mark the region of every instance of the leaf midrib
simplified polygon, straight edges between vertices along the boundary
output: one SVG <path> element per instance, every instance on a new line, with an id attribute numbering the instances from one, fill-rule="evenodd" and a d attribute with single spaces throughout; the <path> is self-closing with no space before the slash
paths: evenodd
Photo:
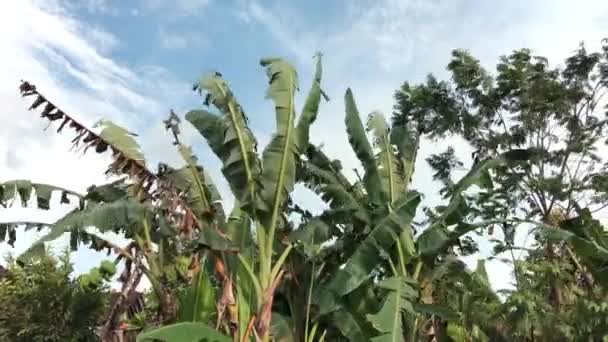
<path id="1" fill-rule="evenodd" d="M 402 287 L 401 282 L 399 282 L 399 286 L 395 292 L 396 300 L 395 310 L 393 320 L 393 327 L 391 333 L 391 340 L 395 342 L 399 342 L 399 337 L 397 333 L 397 328 L 399 324 L 401 318 L 400 315 L 400 301 L 402 300 L 401 295 L 401 291 Z"/>
<path id="2" fill-rule="evenodd" d="M 234 128 L 236 132 L 239 143 L 240 150 L 244 163 L 245 171 L 249 190 L 252 203 L 253 203 L 255 196 L 255 185 L 253 181 L 253 176 L 250 165 L 249 157 L 247 153 L 246 148 L 244 144 L 244 140 L 243 133 L 237 121 L 235 110 L 232 102 L 228 99 L 227 103 L 231 121 Z M 222 97 L 227 98 L 227 94 L 225 90 L 217 80 L 214 80 L 218 88 L 222 95 Z M 255 207 L 253 210 L 255 211 Z"/>
<path id="3" fill-rule="evenodd" d="M 389 201 L 391 205 L 394 203 L 395 197 L 394 181 L 393 168 L 393 161 L 392 159 L 393 155 L 392 146 L 389 141 L 387 132 L 385 131 L 383 134 L 383 140 L 385 147 L 384 146 L 386 156 L 387 170 L 388 174 L 389 192 Z"/>
<path id="4" fill-rule="evenodd" d="M 266 250 L 271 252 L 272 248 L 272 244 L 277 223 L 277 218 L 280 204 L 280 200 L 284 179 L 284 172 L 288 156 L 291 139 L 290 139 L 293 127 L 292 119 L 294 114 L 293 95 L 295 92 L 292 73 L 288 73 L 289 83 L 290 87 L 289 92 L 290 99 L 288 109 L 287 128 L 284 145 L 282 151 L 281 162 L 279 170 L 279 175 L 276 186 L 272 213 L 271 218 L 269 233 L 267 237 L 268 238 Z"/>

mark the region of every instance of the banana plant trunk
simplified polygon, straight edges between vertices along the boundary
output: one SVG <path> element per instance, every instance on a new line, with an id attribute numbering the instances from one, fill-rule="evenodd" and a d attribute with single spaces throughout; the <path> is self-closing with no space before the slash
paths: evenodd
<path id="1" fill-rule="evenodd" d="M 173 322 L 177 316 L 177 301 L 175 295 L 169 290 L 165 286 L 160 290 L 159 301 L 159 309 L 158 316 L 159 322 L 165 324 Z"/>
<path id="2" fill-rule="evenodd" d="M 119 321 L 120 316 L 124 313 L 127 307 L 127 298 L 130 298 L 131 293 L 135 291 L 144 273 L 139 268 L 135 268 L 123 286 L 120 294 L 112 306 L 108 314 L 106 321 L 99 334 L 102 341 L 107 342 L 114 342 L 114 332 L 120 322 Z"/>

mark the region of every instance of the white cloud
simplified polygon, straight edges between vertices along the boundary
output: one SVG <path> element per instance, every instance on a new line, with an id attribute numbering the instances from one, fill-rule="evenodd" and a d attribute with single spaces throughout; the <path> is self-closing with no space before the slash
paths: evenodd
<path id="1" fill-rule="evenodd" d="M 209 4 L 210 0 L 177 0 L 176 5 L 186 14 L 193 15 L 200 14 L 201 11 Z"/>
<path id="2" fill-rule="evenodd" d="M 247 23 L 252 18 L 260 24 L 266 27 L 268 31 L 272 34 L 279 44 L 281 44 L 302 63 L 309 63 L 310 57 L 316 52 L 307 50 L 306 46 L 302 41 L 303 36 L 296 39 L 295 35 L 283 25 L 290 25 L 291 23 L 282 21 L 282 17 L 263 7 L 254 1 L 250 2 L 246 3 L 247 5 L 245 12 L 242 10 L 237 10 L 237 16 L 244 19 Z"/>
<path id="3" fill-rule="evenodd" d="M 201 35 L 200 33 L 180 32 L 176 32 L 161 28 L 159 31 L 159 39 L 162 47 L 169 49 L 179 49 L 201 47 L 205 46 L 207 42 Z"/>
<path id="4" fill-rule="evenodd" d="M 145 0 L 143 3 L 144 8 L 150 11 L 158 12 L 162 11 L 171 15 L 179 17 L 182 16 L 192 16 L 201 14 L 204 9 L 208 6 L 211 1 L 209 0 L 177 0 L 173 1 L 159 0 Z"/>
<path id="5" fill-rule="evenodd" d="M 58 3 L 70 10 L 83 9 L 88 12 L 94 14 L 100 13 L 103 14 L 115 14 L 117 13 L 116 9 L 111 7 L 108 0 L 81 0 L 77 1 L 61 0 L 54 0 Z M 44 5 L 44 3 L 41 4 Z"/>
<path id="6" fill-rule="evenodd" d="M 234 14 L 237 19 L 246 24 L 247 24 L 251 23 L 252 19 L 250 13 L 247 11 L 242 9 L 238 9 L 236 10 L 235 10 Z"/>
<path id="7" fill-rule="evenodd" d="M 188 39 L 182 35 L 177 34 L 166 31 L 161 29 L 159 33 L 159 37 L 161 44 L 164 48 L 173 49 L 180 49 L 184 48 L 188 46 Z"/>
<path id="8" fill-rule="evenodd" d="M 101 30 L 92 34 L 85 24 L 72 17 L 68 8 L 53 0 L 4 2 L 0 4 L 0 48 L 11 53 L 0 54 L 0 100 L 3 106 L 0 116 L 0 161 L 6 167 L 0 168 L 0 182 L 13 179 L 30 179 L 35 182 L 48 183 L 83 192 L 89 185 L 106 182 L 103 172 L 110 161 L 108 155 L 103 156 L 90 152 L 86 155 L 68 151 L 71 137 L 67 129 L 60 135 L 55 133 L 56 125 L 46 128 L 47 124 L 34 112 L 26 111 L 32 99 L 21 99 L 17 88 L 22 78 L 37 85 L 38 89 L 69 113 L 88 125 L 103 117 L 129 127 L 143 129 L 142 135 L 147 135 L 149 122 L 160 121 L 169 108 L 167 104 L 190 92 L 189 84 L 181 82 L 159 67 L 143 67 L 133 70 L 106 56 L 107 49 L 119 42 L 115 37 Z M 64 206 L 47 212 L 17 208 L 0 211 L 0 223 L 24 218 L 52 222 L 69 210 L 71 206 Z M 95 265 L 105 256 L 80 250 L 76 255 L 76 270 L 82 272 Z M 38 234 L 31 232 L 20 232 L 14 253 L 21 253 Z M 0 243 L 0 255 L 7 251 L 6 243 Z M 162 159 L 162 155 L 151 153 L 151 160 Z M 65 245 L 66 241 L 61 241 L 58 245 Z"/>
<path id="9" fill-rule="evenodd" d="M 107 12 L 109 9 L 109 5 L 107 0 L 84 0 L 83 2 L 82 0 L 82 5 L 86 7 L 90 12 L 96 12 L 100 11 L 103 12 Z"/>
<path id="10" fill-rule="evenodd" d="M 108 53 L 120 45 L 118 39 L 111 34 L 98 27 L 88 27 L 83 33 L 87 39 L 89 41 L 94 44 L 98 48 L 100 52 L 104 53 Z"/>

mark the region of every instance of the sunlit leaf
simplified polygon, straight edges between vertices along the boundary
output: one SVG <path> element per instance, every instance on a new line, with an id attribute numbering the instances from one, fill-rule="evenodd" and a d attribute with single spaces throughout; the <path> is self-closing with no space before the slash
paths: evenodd
<path id="1" fill-rule="evenodd" d="M 166 342 L 232 342 L 231 338 L 216 331 L 206 324 L 202 323 L 183 322 L 165 326 L 140 334 L 137 338 L 137 342 L 151 341 L 158 340 Z"/>

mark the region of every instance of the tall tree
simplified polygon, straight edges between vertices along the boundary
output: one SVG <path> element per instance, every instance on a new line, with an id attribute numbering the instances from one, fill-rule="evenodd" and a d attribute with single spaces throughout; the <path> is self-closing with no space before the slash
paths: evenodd
<path id="1" fill-rule="evenodd" d="M 601 257 L 607 241 L 606 234 L 591 216 L 608 206 L 607 177 L 608 165 L 605 151 L 608 117 L 605 94 L 608 90 L 608 41 L 604 40 L 600 51 L 589 52 L 583 44 L 559 67 L 551 66 L 546 58 L 533 55 L 529 49 L 522 49 L 500 58 L 494 75 L 482 67 L 480 62 L 464 50 L 455 50 L 447 68 L 451 75 L 450 81 L 440 81 L 430 75 L 424 84 L 412 85 L 406 82 L 396 94 L 396 115 L 399 120 L 418 122 L 427 137 L 437 138 L 449 135 L 461 137 L 474 151 L 471 157 L 474 167 L 484 158 L 518 148 L 532 155 L 528 163 L 498 166 L 488 181 L 492 183 L 491 191 L 479 191 L 464 197 L 473 208 L 469 215 L 478 219 L 502 220 L 500 224 L 488 226 L 501 228 L 504 238 L 497 246 L 496 252 L 513 251 L 515 233 L 517 228 L 524 228 L 524 233 L 529 233 L 524 221 L 534 220 L 563 228 L 559 235 L 544 229 L 532 229 L 535 238 L 534 251 L 524 265 L 545 265 L 546 285 L 542 298 L 558 312 L 572 308 L 573 303 L 566 292 L 573 281 L 564 283 L 564 277 L 573 280 L 572 275 L 580 275 L 587 284 L 588 295 L 593 296 L 593 281 L 606 281 L 601 268 L 606 266 L 606 259 Z M 448 197 L 456 188 L 450 177 L 454 167 L 460 164 L 452 149 L 432 156 L 428 160 L 443 185 L 442 192 Z M 519 287 L 526 287 L 528 267 L 515 261 L 515 278 Z M 546 266 L 569 273 L 570 277 L 547 271 Z"/>
<path id="2" fill-rule="evenodd" d="M 103 318 L 103 313 L 108 303 L 109 297 L 108 282 L 116 268 L 112 262 L 104 262 L 101 267 L 95 268 L 88 273 L 75 278 L 72 273 L 73 269 L 67 252 L 57 258 L 45 252 L 24 261 L 9 260 L 9 265 L 5 275 L 0 280 L 0 299 L 2 306 L 0 313 L 0 339 L 4 341 L 67 341 L 74 342 L 99 340 L 95 331 Z"/>

